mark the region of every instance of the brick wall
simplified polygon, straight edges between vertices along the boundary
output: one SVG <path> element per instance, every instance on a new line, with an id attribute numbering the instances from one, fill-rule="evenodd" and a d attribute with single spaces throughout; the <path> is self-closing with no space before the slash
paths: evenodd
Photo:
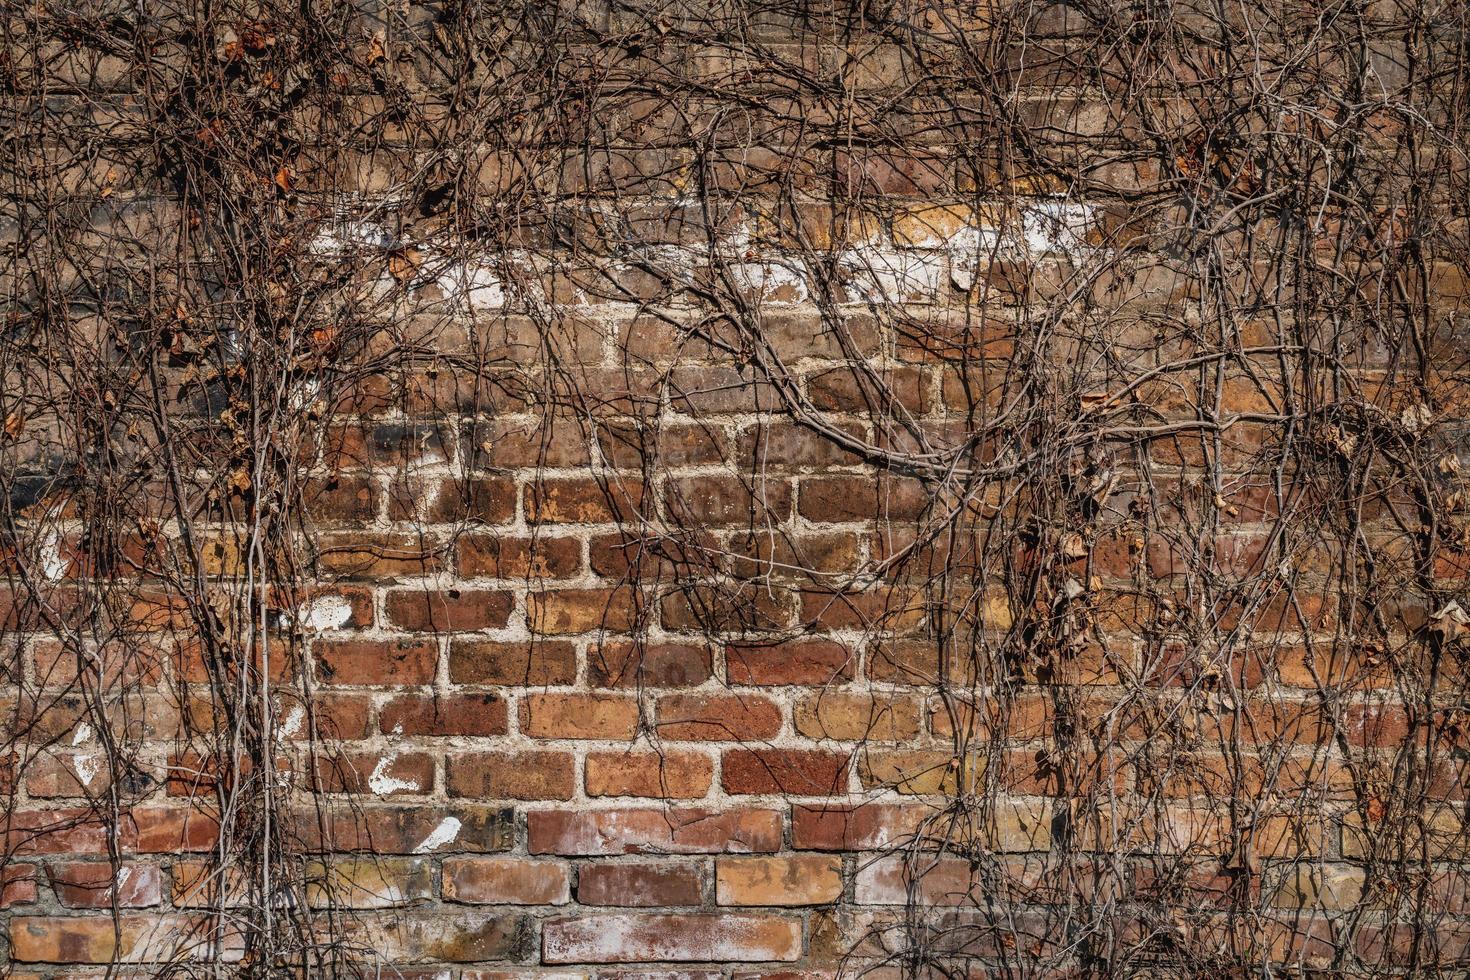
<path id="1" fill-rule="evenodd" d="M 1452 39 L 1464 12 L 1344 7 L 1334 22 L 1261 8 L 1259 25 L 1200 10 L 921 3 L 860 13 L 795 4 L 480 12 L 411 4 L 311 23 L 289 4 L 211 14 L 198 35 L 174 9 L 139 24 L 91 13 L 8 13 L 9 85 L 26 120 L 6 172 L 12 222 L 4 392 L 6 845 L 0 904 L 12 977 L 286 971 L 488 980 L 499 978 L 1200 975 L 1325 970 L 1347 975 L 1452 975 L 1467 964 L 1465 785 L 1465 396 L 1463 58 Z"/>

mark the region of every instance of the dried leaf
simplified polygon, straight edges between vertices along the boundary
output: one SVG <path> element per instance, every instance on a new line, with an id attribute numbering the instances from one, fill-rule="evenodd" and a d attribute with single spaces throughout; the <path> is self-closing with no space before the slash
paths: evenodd
<path id="1" fill-rule="evenodd" d="M 388 270 L 397 280 L 404 281 L 412 278 L 422 261 L 420 253 L 415 249 L 410 249 L 392 251 L 388 257 Z"/>
<path id="2" fill-rule="evenodd" d="M 1440 635 L 1445 640 L 1453 639 L 1466 632 L 1467 626 L 1470 626 L 1470 615 L 1456 601 L 1452 600 L 1429 618 L 1429 630 Z"/>

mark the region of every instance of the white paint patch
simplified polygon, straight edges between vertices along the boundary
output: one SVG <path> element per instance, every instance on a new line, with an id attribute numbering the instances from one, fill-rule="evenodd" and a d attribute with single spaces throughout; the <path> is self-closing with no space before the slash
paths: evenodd
<path id="1" fill-rule="evenodd" d="M 385 796 L 398 791 L 417 791 L 422 789 L 416 781 L 398 779 L 388 774 L 388 769 L 396 760 L 396 756 L 390 757 L 385 756 L 379 760 L 369 778 L 369 787 L 376 795 Z"/>
<path id="2" fill-rule="evenodd" d="M 435 828 L 413 851 L 418 854 L 429 853 L 454 841 L 457 837 L 462 825 L 461 821 L 457 817 L 450 816 L 444 818 Z"/>
<path id="3" fill-rule="evenodd" d="M 755 294 L 757 301 L 773 303 L 801 303 L 809 297 L 809 291 L 805 277 L 797 262 L 742 262 L 730 266 L 731 275 L 741 287 Z"/>
<path id="4" fill-rule="evenodd" d="M 72 762 L 74 770 L 84 786 L 90 787 L 101 770 L 100 756 L 94 755 L 79 755 L 73 757 Z"/>
<path id="5" fill-rule="evenodd" d="M 83 721 L 78 724 L 73 736 L 71 743 L 73 747 L 79 746 L 91 739 L 93 732 L 90 726 L 87 722 Z"/>
<path id="6" fill-rule="evenodd" d="M 305 625 L 310 628 L 320 630 L 337 629 L 346 625 L 352 618 L 353 609 L 350 601 L 340 596 L 330 595 L 314 599 L 308 604 L 305 617 Z"/>
<path id="7" fill-rule="evenodd" d="M 279 738 L 293 738 L 300 734 L 305 715 L 304 708 L 299 705 L 295 705 L 287 716 L 277 727 L 276 733 Z"/>
<path id="8" fill-rule="evenodd" d="M 946 244 L 946 249 L 950 255 L 950 281 L 959 290 L 970 290 L 977 281 L 980 268 L 1001 253 L 1001 236 L 998 230 L 990 228 L 964 228 L 952 235 Z"/>
<path id="9" fill-rule="evenodd" d="M 501 278 L 491 266 L 482 263 L 466 261 L 454 264 L 439 280 L 439 285 L 447 295 L 470 307 L 487 308 L 499 308 L 505 305 L 506 295 Z"/>
<path id="10" fill-rule="evenodd" d="M 847 275 L 849 287 L 868 303 L 891 303 L 928 299 L 936 295 L 948 275 L 948 258 L 944 253 L 907 251 L 885 248 L 870 247 L 849 249 L 842 254 L 840 262 Z"/>
<path id="11" fill-rule="evenodd" d="M 61 553 L 60 546 L 61 540 L 59 532 L 53 529 L 42 542 L 40 552 L 41 570 L 44 577 L 51 581 L 59 580 L 65 575 L 70 563 Z"/>
<path id="12" fill-rule="evenodd" d="M 375 222 L 352 219 L 343 219 L 320 227 L 308 247 L 314 254 L 341 254 L 365 248 L 389 250 L 398 244 L 383 226 Z"/>
<path id="13" fill-rule="evenodd" d="M 1090 250 L 1086 238 L 1094 223 L 1094 209 L 1089 205 L 1058 200 L 1030 206 L 1022 214 L 1022 228 L 1024 244 L 1027 250 L 1033 254 L 1053 252 L 1076 254 Z"/>

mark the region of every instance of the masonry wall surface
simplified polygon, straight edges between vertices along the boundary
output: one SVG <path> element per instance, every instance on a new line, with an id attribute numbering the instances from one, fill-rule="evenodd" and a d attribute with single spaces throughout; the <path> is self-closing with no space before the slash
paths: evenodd
<path id="1" fill-rule="evenodd" d="M 1464 9 L 1385 3 L 1251 7 L 906 2 L 902 4 L 523 5 L 492 12 L 422 4 L 6 12 L 8 328 L 3 344 L 6 782 L 2 908 L 7 976 L 350 974 L 459 979 L 973 976 L 1457 975 L 1467 967 L 1466 717 L 1466 220 Z"/>

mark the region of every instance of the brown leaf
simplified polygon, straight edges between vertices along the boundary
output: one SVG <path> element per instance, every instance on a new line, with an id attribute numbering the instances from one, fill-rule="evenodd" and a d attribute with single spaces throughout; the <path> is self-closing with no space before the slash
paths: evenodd
<path id="1" fill-rule="evenodd" d="M 396 278 L 403 281 L 412 277 L 422 261 L 422 257 L 416 249 L 408 249 L 404 250 L 396 250 L 388 255 L 388 271 Z"/>

